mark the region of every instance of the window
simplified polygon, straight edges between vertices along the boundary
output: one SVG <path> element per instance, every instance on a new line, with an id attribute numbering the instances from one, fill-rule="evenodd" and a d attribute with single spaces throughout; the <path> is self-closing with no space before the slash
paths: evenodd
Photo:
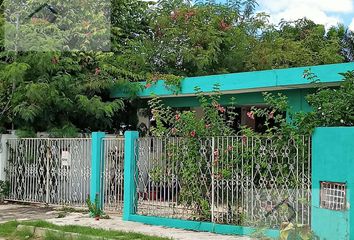
<path id="1" fill-rule="evenodd" d="M 327 209 L 340 211 L 341 210 L 345 210 L 346 208 L 346 185 L 345 183 L 325 182 L 321 182 L 320 191 L 320 207 L 323 208 Z"/>

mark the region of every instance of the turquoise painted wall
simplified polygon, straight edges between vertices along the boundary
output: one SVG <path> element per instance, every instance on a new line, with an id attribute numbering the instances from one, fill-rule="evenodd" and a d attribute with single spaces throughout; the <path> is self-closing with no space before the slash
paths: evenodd
<path id="1" fill-rule="evenodd" d="M 311 93 L 312 89 L 297 89 L 293 90 L 275 91 L 274 94 L 280 93 L 286 95 L 288 98 L 289 105 L 291 109 L 287 114 L 287 121 L 291 122 L 290 116 L 290 112 L 294 113 L 299 112 L 308 112 L 312 110 L 310 106 L 306 100 L 306 96 Z M 265 105 L 264 98 L 261 92 L 256 92 L 254 93 L 249 93 L 226 95 L 222 95 L 220 102 L 223 105 L 229 105 L 232 97 L 234 97 L 237 105 Z M 194 97 L 178 97 L 164 98 L 162 99 L 165 105 L 173 107 L 197 107 L 200 105 L 198 101 L 197 97 L 193 96 Z"/>
<path id="2" fill-rule="evenodd" d="M 311 109 L 305 98 L 307 94 L 308 94 L 312 91 L 308 89 L 298 89 L 294 90 L 275 91 L 274 93 L 281 93 L 287 96 L 289 101 L 289 105 L 296 111 L 311 111 Z M 234 97 L 237 105 L 260 105 L 265 104 L 263 96 L 261 92 L 253 92 L 255 93 L 232 94 L 226 95 L 222 95 L 220 102 L 222 105 L 226 105 L 230 104 L 231 97 Z M 165 104 L 172 107 L 197 107 L 200 105 L 196 96 L 192 96 L 190 97 L 177 97 L 163 98 L 164 105 Z"/>
<path id="3" fill-rule="evenodd" d="M 256 91 L 260 89 L 274 88 L 289 89 L 294 89 L 300 86 L 303 88 L 309 86 L 309 81 L 303 77 L 304 71 L 310 69 L 315 74 L 316 74 L 322 83 L 333 83 L 342 81 L 344 77 L 339 74 L 354 69 L 354 63 L 342 63 L 336 64 L 302 67 L 283 69 L 237 73 L 205 76 L 197 77 L 192 77 L 184 79 L 181 84 L 181 90 L 179 94 L 180 97 L 187 94 L 191 95 L 195 93 L 195 87 L 199 87 L 204 92 L 212 92 L 215 84 L 220 84 L 220 91 Z M 163 97 L 170 97 L 174 95 L 173 91 L 167 89 L 163 80 L 159 80 L 152 87 L 144 89 L 138 93 L 138 97 L 149 97 L 153 94 Z M 111 93 L 111 97 L 124 97 L 127 95 L 119 89 L 114 89 Z M 145 86 L 146 82 L 141 82 L 140 85 Z"/>
<path id="4" fill-rule="evenodd" d="M 354 127 L 334 127 L 332 128 L 317 128 L 314 133 L 313 137 L 312 156 L 312 230 L 319 236 L 321 240 L 354 240 L 354 191 L 351 190 L 354 188 Z M 347 184 L 347 200 L 349 204 L 349 209 L 342 211 L 336 211 L 320 208 L 320 181 L 340 182 Z"/>

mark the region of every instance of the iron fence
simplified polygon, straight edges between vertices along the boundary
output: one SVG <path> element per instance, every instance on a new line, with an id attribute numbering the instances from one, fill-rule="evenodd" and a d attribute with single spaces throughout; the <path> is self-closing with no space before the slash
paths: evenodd
<path id="1" fill-rule="evenodd" d="M 137 140 L 135 179 L 137 190 L 135 210 L 137 214 L 190 220 L 207 221 L 218 223 L 251 226 L 279 227 L 281 223 L 289 221 L 306 224 L 310 222 L 311 179 L 310 138 L 305 136 L 289 138 L 279 136 L 270 138 L 262 137 L 231 136 L 230 137 L 190 138 L 141 138 Z"/>
<path id="2" fill-rule="evenodd" d="M 34 202 L 58 205 L 79 206 L 84 206 L 89 193 L 90 184 L 91 158 L 91 139 L 87 138 L 64 138 L 58 139 L 50 138 L 28 138 L 24 139 L 9 139 L 7 142 L 7 158 L 6 171 L 7 179 L 10 185 L 10 192 L 7 200 L 26 202 Z"/>
<path id="3" fill-rule="evenodd" d="M 123 192 L 124 182 L 124 138 L 105 138 L 102 143 L 103 151 L 103 160 L 102 171 L 101 175 L 102 179 L 101 184 L 102 182 L 103 200 L 103 206 L 104 210 L 108 211 L 112 211 L 122 213 L 123 205 L 123 198 L 124 190 Z"/>

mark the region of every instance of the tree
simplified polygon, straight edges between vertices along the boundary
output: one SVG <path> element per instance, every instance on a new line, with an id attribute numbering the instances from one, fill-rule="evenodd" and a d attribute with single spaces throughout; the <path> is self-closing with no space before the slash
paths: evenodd
<path id="1" fill-rule="evenodd" d="M 308 132 L 313 130 L 316 127 L 346 126 L 354 126 L 354 70 L 342 74 L 344 79 L 339 88 L 319 88 L 318 91 L 313 94 L 308 95 L 307 100 L 314 111 L 307 113 L 299 114 L 295 116 L 296 124 L 298 128 Z"/>
<path id="2" fill-rule="evenodd" d="M 350 62 L 354 61 L 354 32 L 347 30 L 344 36 L 343 41 L 343 49 L 342 53 L 344 56 L 346 60 L 346 61 Z"/>
<path id="3" fill-rule="evenodd" d="M 278 28 L 274 26 L 269 26 L 266 30 L 261 33 L 260 37 L 255 39 L 250 48 L 251 50 L 249 57 L 247 60 L 246 68 L 250 70 L 262 70 L 276 68 L 283 68 L 303 66 L 327 64 L 343 62 L 345 58 L 341 54 L 342 47 L 341 42 L 344 35 L 344 26 L 332 27 L 327 33 L 323 25 L 316 24 L 310 20 L 306 19 L 301 19 L 294 22 L 281 22 Z"/>
<path id="4" fill-rule="evenodd" d="M 206 4 L 202 3 L 198 3 L 194 5 L 189 4 L 184 1 L 159 1 L 158 5 L 152 15 L 150 22 L 152 33 L 151 37 L 147 43 L 150 47 L 149 55 L 152 63 L 152 68 L 153 72 L 171 73 L 176 75 L 191 76 L 203 75 L 228 72 L 234 72 L 244 70 L 243 64 L 243 59 L 249 50 L 248 48 L 251 36 L 247 32 L 252 26 L 257 25 L 260 21 L 260 16 L 253 16 L 253 9 L 249 6 L 243 5 L 238 8 L 236 6 L 216 4 L 210 1 Z"/>
<path id="5" fill-rule="evenodd" d="M 96 44 L 97 38 L 102 36 L 102 31 L 94 27 L 91 30 L 91 23 L 82 18 L 76 19 L 82 23 L 79 27 L 68 27 L 68 32 L 64 31 L 67 37 L 59 40 L 60 46 L 68 48 L 73 47 L 72 51 L 61 51 L 57 48 L 50 49 L 51 43 L 57 43 L 56 39 L 45 34 L 46 31 L 52 29 L 61 30 L 65 21 L 69 21 L 68 15 L 63 18 L 59 17 L 57 23 L 50 23 L 47 18 L 36 17 L 34 21 L 22 22 L 18 29 L 21 34 L 32 34 L 41 44 L 31 45 L 31 42 L 17 42 L 16 38 L 5 43 L 6 37 L 2 32 L 1 40 L 6 49 L 1 52 L 0 75 L 3 80 L 0 84 L 0 104 L 1 108 L 0 125 L 6 128 L 25 129 L 30 132 L 45 131 L 54 132 L 62 136 L 61 129 L 71 134 L 78 131 L 105 130 L 112 128 L 112 124 L 117 117 L 117 113 L 124 108 L 124 102 L 119 99 L 110 99 L 109 95 L 112 88 L 121 87 L 133 94 L 139 89 L 134 82 L 146 78 L 135 71 L 131 71 L 127 65 L 121 65 L 122 56 L 127 56 L 136 39 L 131 37 L 135 31 L 142 35 L 141 27 L 139 22 L 132 23 L 130 27 L 120 28 L 115 24 L 111 29 L 113 42 L 112 51 L 106 52 L 85 50 L 85 42 Z M 115 16 L 129 19 L 134 10 L 127 12 L 123 1 L 114 1 L 112 21 L 119 25 L 119 20 Z M 5 29 L 10 29 L 6 34 L 13 34 L 14 25 L 4 21 L 5 16 L 2 16 L 2 23 Z M 142 11 L 148 4 L 138 1 L 130 1 L 135 3 L 134 7 Z M 69 9 L 65 2 L 58 1 L 56 6 L 60 9 Z M 47 47 L 42 51 L 33 51 L 38 47 Z M 94 16 L 90 16 L 93 22 L 98 21 Z M 41 29 L 41 32 L 29 31 L 34 29 Z M 16 15 L 16 10 L 9 15 Z M 5 8 L 5 3 L 1 6 Z M 90 38 L 85 38 L 86 34 Z M 135 28 L 131 27 L 135 24 Z"/>

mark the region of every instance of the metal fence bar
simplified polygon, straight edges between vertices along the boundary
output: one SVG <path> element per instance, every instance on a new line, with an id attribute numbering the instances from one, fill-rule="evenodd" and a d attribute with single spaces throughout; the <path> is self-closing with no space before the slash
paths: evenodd
<path id="1" fill-rule="evenodd" d="M 103 205 L 104 211 L 112 211 L 122 213 L 123 207 L 124 185 L 124 138 L 104 138 L 102 143 L 103 149 L 103 159 L 104 161 L 101 175 L 102 177 Z"/>
<path id="2" fill-rule="evenodd" d="M 7 200 L 26 202 L 43 203 L 56 205 L 79 206 L 85 206 L 85 202 L 89 192 L 90 173 L 91 163 L 91 139 L 87 138 L 26 138 L 22 139 L 8 139 L 7 144 L 7 167 L 6 165 L 7 178 L 10 184 L 10 193 Z"/>
<path id="3" fill-rule="evenodd" d="M 283 136 L 265 137 L 227 136 L 229 137 L 191 138 L 141 138 L 137 140 L 139 148 L 136 157 L 137 167 L 135 171 L 138 200 L 135 208 L 137 214 L 151 216 L 167 217 L 181 219 L 207 221 L 219 223 L 249 226 L 264 225 L 270 227 L 279 227 L 282 222 L 291 221 L 306 224 L 310 224 L 311 172 L 310 138 L 306 136 L 295 138 L 287 138 Z"/>

